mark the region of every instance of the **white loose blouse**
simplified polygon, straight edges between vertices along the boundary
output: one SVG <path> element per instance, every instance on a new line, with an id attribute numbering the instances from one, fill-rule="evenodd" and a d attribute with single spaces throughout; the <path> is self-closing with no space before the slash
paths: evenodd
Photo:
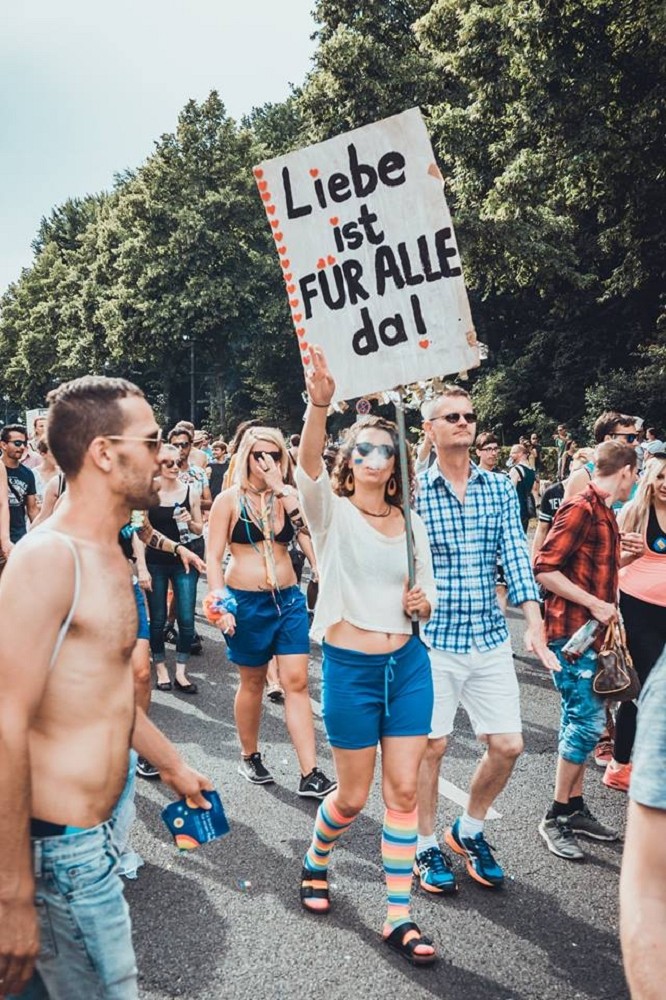
<path id="1" fill-rule="evenodd" d="M 320 643 L 327 628 L 343 620 L 361 629 L 388 633 L 411 634 L 411 621 L 405 614 L 402 604 L 404 586 L 408 575 L 406 539 L 405 531 L 396 537 L 387 537 L 375 529 L 349 500 L 334 493 L 323 463 L 318 479 L 312 480 L 298 464 L 295 474 L 303 512 L 310 529 L 319 572 L 319 591 L 311 634 Z M 430 548 L 425 527 L 417 513 L 411 512 L 414 544 L 416 583 L 424 592 L 433 611 L 436 603 L 436 590 Z"/>

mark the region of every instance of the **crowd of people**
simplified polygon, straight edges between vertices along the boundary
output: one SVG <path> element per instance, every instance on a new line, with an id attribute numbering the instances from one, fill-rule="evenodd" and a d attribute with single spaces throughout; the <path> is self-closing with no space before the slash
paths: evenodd
<path id="1" fill-rule="evenodd" d="M 585 857 L 581 840 L 616 841 L 621 833 L 591 813 L 583 794 L 587 761 L 604 764 L 604 784 L 631 798 L 621 885 L 622 943 L 631 995 L 646 1000 L 660 995 L 666 923 L 666 448 L 659 434 L 620 412 L 605 413 L 596 421 L 591 448 L 580 448 L 561 424 L 555 436 L 558 476 L 548 483 L 537 434 L 513 444 L 503 470 L 497 436 L 478 427 L 470 393 L 451 383 L 423 404 L 423 440 L 403 460 L 396 424 L 380 416 L 363 416 L 334 441 L 326 433 L 335 384 L 322 351 L 313 347 L 303 428 L 287 442 L 279 429 L 246 420 L 228 444 L 181 420 L 164 437 L 141 390 L 127 381 L 90 376 L 67 383 L 50 393 L 48 418 L 37 418 L 29 439 L 26 426 L 8 423 L 0 433 L 0 619 L 4 624 L 0 656 L 0 799 L 15 806 L 0 813 L 0 998 L 137 998 L 137 972 L 119 870 L 132 820 L 135 777 L 158 780 L 203 810 L 213 781 L 191 768 L 149 717 L 151 688 L 196 697 L 187 664 L 203 643 L 195 628 L 198 583 L 205 572 L 204 616 L 219 629 L 239 679 L 233 709 L 239 744 L 238 773 L 254 785 L 274 782 L 260 742 L 263 696 L 284 700 L 286 725 L 299 764 L 294 791 L 320 803 L 295 881 L 303 909 L 316 920 L 333 906 L 328 874 L 334 848 L 366 804 L 380 754 L 384 820 L 379 848 L 387 887 L 382 941 L 413 965 L 432 965 L 438 948 L 410 916 L 413 884 L 432 896 L 454 894 L 458 884 L 457 855 L 471 880 L 492 892 L 505 884 L 504 867 L 485 837 L 484 821 L 523 752 L 520 691 L 505 612 L 508 603 L 520 609 L 525 621 L 525 646 L 552 676 L 562 709 L 552 795 L 534 825 L 549 852 L 566 863 Z M 441 837 L 437 831 L 438 782 L 459 705 L 484 749 L 471 780 L 467 805 Z M 618 626 L 643 689 L 639 700 L 611 702 L 594 692 L 598 655 Z M 336 769 L 333 777 L 319 767 L 308 685 L 310 642 L 322 645 L 322 718 Z M 591 641 L 570 653 L 570 642 L 584 628 Z M 300 580 L 304 559 L 311 565 L 307 598 Z M 176 645 L 172 666 L 165 647 Z"/>

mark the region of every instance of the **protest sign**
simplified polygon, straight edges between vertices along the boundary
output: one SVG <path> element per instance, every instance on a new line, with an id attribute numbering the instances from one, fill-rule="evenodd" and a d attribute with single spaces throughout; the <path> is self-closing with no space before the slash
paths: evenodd
<path id="1" fill-rule="evenodd" d="M 419 110 L 412 110 L 257 165 L 253 171 L 274 237 L 304 366 L 309 366 L 311 344 L 323 347 L 336 384 L 336 400 L 347 399 L 477 367 L 479 356 L 454 233 L 431 143 Z"/>

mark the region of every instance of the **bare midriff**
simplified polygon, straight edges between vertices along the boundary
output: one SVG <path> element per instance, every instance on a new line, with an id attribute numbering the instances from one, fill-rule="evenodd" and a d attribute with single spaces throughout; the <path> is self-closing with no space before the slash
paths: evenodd
<path id="1" fill-rule="evenodd" d="M 342 619 L 326 629 L 325 640 L 329 645 L 370 654 L 390 654 L 405 645 L 411 639 L 409 634 L 379 632 L 362 629 Z"/>
<path id="2" fill-rule="evenodd" d="M 233 543 L 229 546 L 231 554 L 229 562 L 225 570 L 225 582 L 227 586 L 241 590 L 256 591 L 271 589 L 267 579 L 267 567 L 263 552 L 264 542 L 259 542 L 256 549 L 250 545 Z M 278 589 L 285 589 L 296 584 L 296 578 L 291 560 L 288 553 L 287 546 L 273 542 L 275 570 Z"/>

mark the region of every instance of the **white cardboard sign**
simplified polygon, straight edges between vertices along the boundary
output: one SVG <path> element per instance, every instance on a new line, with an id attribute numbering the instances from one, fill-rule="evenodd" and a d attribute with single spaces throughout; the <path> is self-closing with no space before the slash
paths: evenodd
<path id="1" fill-rule="evenodd" d="M 253 171 L 277 247 L 304 367 L 310 365 L 310 345 L 323 347 L 336 382 L 336 400 L 347 399 L 465 370 L 479 365 L 478 349 L 453 229 L 432 147 L 418 108 L 259 164 Z"/>

